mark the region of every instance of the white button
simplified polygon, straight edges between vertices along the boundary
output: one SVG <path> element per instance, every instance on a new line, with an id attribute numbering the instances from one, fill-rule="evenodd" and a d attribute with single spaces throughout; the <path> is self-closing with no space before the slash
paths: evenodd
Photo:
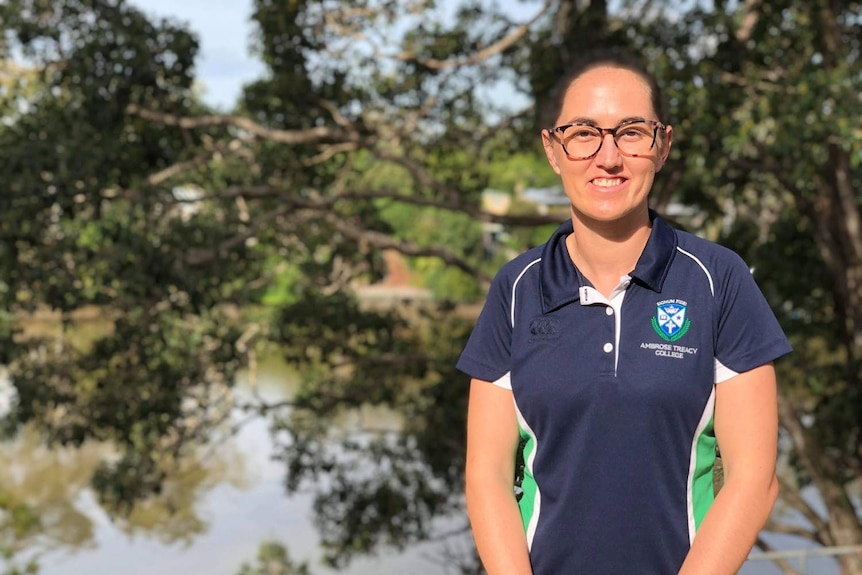
<path id="1" fill-rule="evenodd" d="M 606 315 L 610 316 L 613 315 L 614 312 L 612 307 L 608 306 L 607 308 L 606 306 Z"/>
<path id="2" fill-rule="evenodd" d="M 604 344 L 603 349 L 606 353 L 610 353 L 613 349 L 613 344 L 609 343 L 605 343 L 607 344 Z"/>

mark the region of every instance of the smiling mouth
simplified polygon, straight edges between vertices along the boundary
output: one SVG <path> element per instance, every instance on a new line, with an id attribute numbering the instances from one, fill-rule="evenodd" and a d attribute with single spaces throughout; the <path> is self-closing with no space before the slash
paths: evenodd
<path id="1" fill-rule="evenodd" d="M 625 182 L 625 178 L 595 178 L 590 182 L 594 185 L 600 187 L 613 187 L 621 185 Z"/>

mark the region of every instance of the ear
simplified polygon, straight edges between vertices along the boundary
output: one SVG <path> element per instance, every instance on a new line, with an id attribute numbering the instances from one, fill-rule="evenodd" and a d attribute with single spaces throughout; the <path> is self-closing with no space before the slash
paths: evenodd
<path id="1" fill-rule="evenodd" d="M 556 174 L 560 175 L 560 167 L 557 160 L 554 144 L 554 139 L 549 129 L 542 129 L 542 138 L 544 150 L 549 164 Z"/>
<path id="2" fill-rule="evenodd" d="M 673 137 L 673 127 L 669 125 L 665 127 L 662 150 L 660 157 L 660 162 L 657 171 L 659 171 L 666 161 L 669 156 L 669 153 L 672 145 Z"/>

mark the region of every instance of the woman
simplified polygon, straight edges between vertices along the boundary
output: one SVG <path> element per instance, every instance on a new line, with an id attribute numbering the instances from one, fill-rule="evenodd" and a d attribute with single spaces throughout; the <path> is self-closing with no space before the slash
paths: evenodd
<path id="1" fill-rule="evenodd" d="M 729 250 L 671 227 L 647 207 L 649 191 L 671 148 L 674 130 L 660 119 L 660 97 L 655 81 L 637 64 L 624 57 L 607 55 L 580 66 L 563 84 L 555 125 L 542 131 L 545 152 L 571 203 L 571 216 L 546 243 L 517 257 L 499 271 L 458 367 L 472 377 L 469 402 L 466 488 L 468 512 L 479 554 L 489 575 L 701 575 L 737 573 L 776 500 L 777 403 L 773 361 L 791 348 L 743 261 Z M 721 448 L 725 480 L 717 496 L 711 483 L 717 443 Z M 512 490 L 518 446 L 523 448 L 524 473 L 519 498 Z"/>

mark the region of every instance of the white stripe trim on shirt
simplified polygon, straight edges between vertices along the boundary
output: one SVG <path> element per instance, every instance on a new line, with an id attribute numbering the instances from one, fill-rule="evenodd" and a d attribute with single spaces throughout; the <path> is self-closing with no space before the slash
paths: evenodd
<path id="1" fill-rule="evenodd" d="M 715 399 L 715 386 L 713 386 L 710 395 L 702 413 L 702 415 L 694 433 L 691 445 L 689 472 L 687 482 L 687 492 L 686 494 L 687 502 L 689 541 L 691 545 L 693 543 L 696 531 L 694 512 L 693 489 L 693 480 L 697 462 L 697 455 L 698 441 L 701 435 L 713 417 L 714 413 Z"/>
<path id="2" fill-rule="evenodd" d="M 711 294 L 715 297 L 714 285 L 712 277 L 710 273 L 702 261 L 692 254 L 686 251 L 681 248 L 677 247 L 677 251 L 689 257 L 702 269 L 708 280 L 710 286 Z"/>
<path id="3" fill-rule="evenodd" d="M 528 264 L 517 277 L 514 282 L 512 288 L 511 306 L 510 313 L 510 318 L 512 329 L 515 325 L 515 307 L 516 289 L 518 284 L 521 279 L 530 268 L 541 261 L 541 258 L 537 258 Z"/>

